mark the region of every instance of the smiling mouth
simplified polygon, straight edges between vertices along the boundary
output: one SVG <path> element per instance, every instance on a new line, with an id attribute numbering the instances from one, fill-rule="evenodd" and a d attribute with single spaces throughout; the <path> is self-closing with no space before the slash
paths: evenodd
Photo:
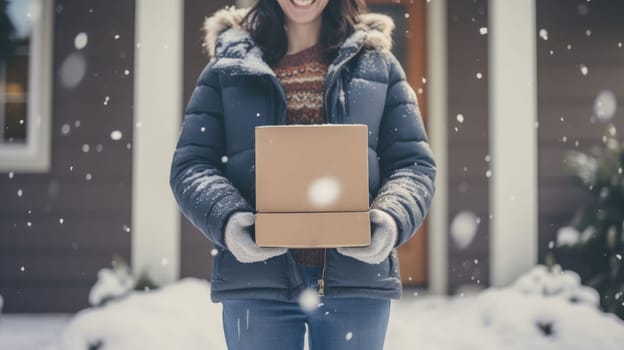
<path id="1" fill-rule="evenodd" d="M 314 3 L 317 0 L 290 0 L 291 3 L 297 7 L 306 7 Z"/>

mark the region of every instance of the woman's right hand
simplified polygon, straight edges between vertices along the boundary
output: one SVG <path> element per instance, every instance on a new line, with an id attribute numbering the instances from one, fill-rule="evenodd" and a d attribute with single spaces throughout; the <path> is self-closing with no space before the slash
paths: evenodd
<path id="1" fill-rule="evenodd" d="M 225 243 L 228 249 L 235 257 L 239 261 L 243 263 L 249 263 L 261 261 L 283 254 L 287 252 L 287 248 L 279 247 L 258 247 L 251 237 L 250 229 L 255 224 L 255 215 L 251 212 L 236 212 L 230 216 L 225 227 L 225 231 L 224 235 Z"/>

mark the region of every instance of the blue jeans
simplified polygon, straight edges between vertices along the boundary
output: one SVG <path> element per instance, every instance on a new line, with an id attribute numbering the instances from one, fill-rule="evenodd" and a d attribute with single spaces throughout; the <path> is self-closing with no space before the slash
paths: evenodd
<path id="1" fill-rule="evenodd" d="M 317 309 L 307 312 L 295 301 L 290 302 L 258 299 L 236 299 L 222 300 L 223 310 L 223 326 L 228 350 L 300 350 L 304 348 L 304 339 L 307 323 L 308 333 L 308 345 L 310 350 L 343 350 L 347 349 L 368 350 L 382 350 L 388 325 L 391 299 L 359 298 L 334 298 L 322 296 L 320 301 L 321 305 Z M 318 280 L 322 273 L 322 268 L 297 264 L 308 287 L 318 290 Z"/>

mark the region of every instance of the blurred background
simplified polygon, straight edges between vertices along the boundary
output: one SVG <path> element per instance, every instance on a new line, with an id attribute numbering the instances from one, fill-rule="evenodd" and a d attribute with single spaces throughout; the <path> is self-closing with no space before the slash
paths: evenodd
<path id="1" fill-rule="evenodd" d="M 624 145 L 621 138 L 624 126 L 624 1 L 618 0 L 368 0 L 369 11 L 386 13 L 395 19 L 394 52 L 404 66 L 410 83 L 416 92 L 439 168 L 434 207 L 418 234 L 399 251 L 406 301 L 439 297 L 447 300 L 499 288 L 514 288 L 519 294 L 560 295 L 571 304 L 586 301 L 609 326 L 601 325 L 605 349 L 616 340 L 610 330 L 623 331 L 624 305 Z M 74 342 L 60 348 L 102 348 L 108 338 L 80 330 L 75 312 L 102 310 L 104 301 L 187 282 L 183 290 L 197 291 L 199 281 L 209 279 L 213 246 L 179 211 L 168 184 L 169 168 L 184 110 L 199 74 L 208 61 L 201 30 L 205 17 L 226 6 L 249 6 L 253 1 L 187 0 L 0 0 L 0 348 L 5 340 L 17 348 L 33 339 L 27 328 L 35 329 L 44 345 L 73 325 Z M 552 348 L 570 348 L 563 333 L 583 337 L 574 326 L 553 325 L 553 321 L 528 317 L 538 337 L 563 334 Z M 410 339 L 410 327 L 396 325 L 388 336 L 392 349 L 410 349 L 399 339 Z M 509 297 L 515 308 L 502 318 L 517 316 L 522 301 Z M 458 310 L 444 305 L 436 317 Z M 561 319 L 591 317 L 571 312 Z M 442 334 L 428 345 L 441 348 Z M 477 343 L 495 348 L 503 343 Z M 216 307 L 203 299 L 207 310 Z M 222 337 L 216 328 L 212 338 Z M 598 341 L 586 336 L 587 344 Z"/>

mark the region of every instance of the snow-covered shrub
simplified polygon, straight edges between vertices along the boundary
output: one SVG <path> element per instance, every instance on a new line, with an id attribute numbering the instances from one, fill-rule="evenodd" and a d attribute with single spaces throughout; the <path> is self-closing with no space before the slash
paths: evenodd
<path id="1" fill-rule="evenodd" d="M 210 284 L 205 280 L 186 278 L 149 292 L 131 291 L 124 298 L 100 307 L 86 309 L 77 313 L 65 330 L 55 350 L 75 350 L 106 349 L 125 350 L 148 349 L 154 350 L 163 349 L 226 349 L 222 332 L 220 304 L 211 303 L 210 294 Z"/>
<path id="2" fill-rule="evenodd" d="M 584 303 L 598 307 L 600 302 L 600 297 L 598 292 L 593 288 L 582 285 L 580 276 L 576 272 L 569 270 L 562 271 L 561 265 L 553 265 L 550 269 L 543 265 L 538 265 L 520 277 L 508 287 L 523 294 L 535 294 L 550 297 L 558 297 L 573 303 Z"/>
<path id="3" fill-rule="evenodd" d="M 567 269 L 572 269 L 579 273 L 583 284 L 596 289 L 600 295 L 599 299 L 602 310 L 614 313 L 624 320 L 624 167 L 624 142 L 618 139 L 619 132 L 614 124 L 608 124 L 601 143 L 584 152 L 574 150 L 567 153 L 565 161 L 575 181 L 586 196 L 578 208 L 576 213 L 565 226 L 558 231 L 557 244 L 547 258 L 557 262 Z"/>
<path id="4" fill-rule="evenodd" d="M 93 306 L 101 306 L 112 300 L 121 298 L 127 296 L 132 290 L 141 291 L 149 291 L 159 288 L 145 271 L 137 276 L 131 275 L 131 270 L 125 259 L 118 255 L 113 256 L 112 268 L 103 268 L 98 271 L 97 281 L 92 287 L 89 294 L 89 303 Z"/>
<path id="5" fill-rule="evenodd" d="M 433 296 L 404 297 L 400 300 L 393 300 L 385 348 L 393 350 L 431 349 L 450 350 L 487 350 L 494 349 L 517 350 L 592 349 L 611 350 L 620 349 L 624 341 L 624 323 L 613 314 L 605 313 L 594 306 L 591 297 L 574 301 L 569 297 L 587 289 L 578 285 L 576 277 L 568 272 L 548 271 L 544 266 L 537 266 L 509 286 L 502 288 L 489 288 L 479 294 L 459 297 Z M 119 350 L 150 349 L 226 349 L 222 323 L 222 304 L 211 302 L 209 281 L 192 278 L 186 278 L 148 293 L 131 291 L 124 299 L 96 308 L 89 308 L 78 313 L 70 323 L 61 337 L 58 350 L 114 349 Z M 241 332 L 255 325 L 257 318 L 253 311 L 240 318 Z M 325 310 L 320 304 L 317 311 L 329 317 L 333 317 L 333 308 Z M 357 341 L 359 334 L 357 329 L 350 329 L 351 341 Z"/>
<path id="6" fill-rule="evenodd" d="M 135 282 L 134 278 L 129 273 L 127 266 L 123 266 L 121 267 L 100 269 L 98 273 L 98 279 L 94 286 L 91 289 L 89 295 L 89 303 L 94 306 L 100 306 L 111 300 L 119 298 L 125 295 L 134 288 Z"/>

